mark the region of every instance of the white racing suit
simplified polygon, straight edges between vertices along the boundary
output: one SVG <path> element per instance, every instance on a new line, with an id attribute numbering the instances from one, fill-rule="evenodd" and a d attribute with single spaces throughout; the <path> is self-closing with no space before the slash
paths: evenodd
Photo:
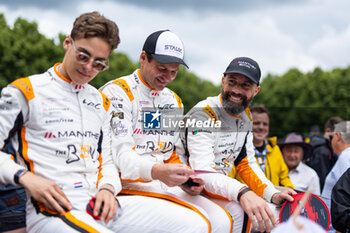
<path id="1" fill-rule="evenodd" d="M 246 185 L 233 178 L 227 176 L 235 165 L 238 173 L 249 187 L 259 196 L 270 202 L 273 195 L 279 191 L 275 189 L 273 185 L 265 176 L 257 164 L 254 154 L 252 127 L 252 118 L 248 108 L 237 116 L 231 115 L 226 112 L 222 105 L 221 95 L 214 97 L 210 97 L 200 102 L 194 107 L 189 112 L 186 116 L 187 129 L 181 133 L 181 138 L 189 156 L 187 159 L 191 167 L 196 170 L 214 171 L 219 173 L 200 174 L 200 176 L 205 182 L 205 192 L 212 200 L 221 205 L 233 216 L 234 224 L 234 232 L 242 232 L 249 231 L 250 226 L 246 215 L 243 220 L 243 211 L 236 199 L 240 189 Z"/>
<path id="2" fill-rule="evenodd" d="M 110 124 L 112 107 L 108 98 L 89 84 L 79 85 L 74 84 L 58 73 L 57 64 L 45 73 L 24 78 L 18 79 L 2 90 L 2 96 L 0 100 L 0 148 L 4 147 L 7 142 L 11 142 L 17 153 L 18 164 L 12 161 L 9 154 L 0 151 L 0 182 L 14 184 L 14 174 L 25 167 L 33 173 L 56 182 L 71 202 L 73 210 L 62 214 L 52 211 L 32 198 L 28 198 L 27 205 L 27 232 L 153 232 L 177 232 L 163 230 L 173 226 L 166 226 L 160 221 L 165 221 L 160 212 L 154 208 L 154 203 L 150 201 L 150 205 L 142 205 L 144 197 L 140 197 L 140 202 L 131 197 L 117 197 L 123 210 L 120 217 L 113 220 L 106 224 L 101 221 L 97 221 L 87 214 L 85 209 L 90 198 L 96 194 L 98 188 L 106 184 L 112 185 L 117 193 L 121 190 L 121 185 L 118 171 L 112 159 L 111 152 L 111 129 Z M 153 220 L 148 214 L 151 210 L 159 215 L 159 219 Z M 154 226 L 160 222 L 158 226 Z"/>
<path id="3" fill-rule="evenodd" d="M 114 133 L 113 154 L 115 161 L 118 165 L 121 172 L 121 177 L 123 189 L 121 193 L 125 195 L 136 195 L 154 197 L 170 201 L 167 207 L 164 207 L 163 212 L 168 218 L 169 225 L 173 222 L 172 218 L 174 206 L 181 204 L 184 210 L 189 209 L 193 210 L 193 223 L 199 225 L 204 223 L 206 228 L 203 232 L 230 232 L 232 227 L 232 220 L 228 213 L 215 203 L 199 195 L 195 196 L 190 196 L 178 187 L 170 188 L 159 180 L 152 180 L 151 172 L 152 166 L 158 163 L 162 164 L 167 163 L 182 163 L 179 159 L 178 154 L 183 152 L 177 150 L 177 148 L 183 149 L 178 130 L 174 127 L 167 128 L 164 118 L 175 115 L 182 118 L 183 110 L 183 106 L 180 98 L 173 92 L 167 88 L 160 91 L 155 90 L 149 87 L 144 81 L 140 75 L 140 71 L 136 70 L 133 74 L 111 81 L 101 87 L 101 91 L 111 99 L 111 103 L 117 110 L 113 115 L 113 129 Z M 207 214 L 206 207 L 212 209 L 212 215 Z M 206 208 L 197 207 L 201 202 Z M 192 232 L 184 228 L 181 232 Z M 199 215 L 203 220 L 195 220 Z M 175 214 L 182 216 L 182 211 Z"/>

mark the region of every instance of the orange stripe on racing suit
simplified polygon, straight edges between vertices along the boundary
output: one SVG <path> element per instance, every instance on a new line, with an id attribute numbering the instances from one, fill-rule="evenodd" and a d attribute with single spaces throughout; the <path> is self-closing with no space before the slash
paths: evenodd
<path id="1" fill-rule="evenodd" d="M 165 200 L 182 206 L 190 209 L 198 214 L 207 222 L 209 231 L 207 232 L 210 233 L 211 231 L 211 225 L 208 219 L 194 206 L 181 200 L 176 198 L 172 196 L 167 195 L 158 193 L 148 192 L 134 190 L 130 190 L 122 189 L 120 193 L 117 195 L 138 195 L 143 196 L 156 198 Z"/>
<path id="2" fill-rule="evenodd" d="M 63 64 L 61 63 L 56 63 L 54 66 L 54 70 L 57 75 L 58 76 L 63 80 L 69 83 L 73 82 L 69 79 L 61 75 L 58 71 L 58 69 L 57 69 L 60 64 Z"/>
<path id="3" fill-rule="evenodd" d="M 206 195 L 213 198 L 218 199 L 224 200 L 226 201 L 230 201 L 229 199 L 223 196 L 209 192 L 205 190 L 201 191 Z"/>
<path id="4" fill-rule="evenodd" d="M 243 224 L 242 233 L 250 233 L 251 231 L 251 222 L 247 214 L 245 212 L 244 215 L 244 222 Z"/>
<path id="5" fill-rule="evenodd" d="M 249 118 L 251 122 L 252 121 L 253 121 L 249 107 L 248 106 L 245 110 L 245 112 Z"/>
<path id="6" fill-rule="evenodd" d="M 243 148 L 242 148 L 240 153 L 237 158 L 234 162 L 237 172 L 239 175 L 243 180 L 255 193 L 261 197 L 263 197 L 263 195 L 264 191 L 267 186 L 267 184 L 263 183 L 261 179 L 257 176 L 255 172 L 249 165 L 248 158 L 247 159 L 246 145 L 245 147 L 247 139 L 248 132 L 247 134 L 244 143 Z"/>
<path id="7" fill-rule="evenodd" d="M 76 230 L 79 232 L 86 233 L 98 233 L 101 232 L 97 230 L 91 226 L 84 222 L 78 219 L 74 216 L 72 215 L 70 211 L 68 211 L 62 214 L 57 213 L 59 212 L 50 211 L 49 209 L 45 209 L 45 210 L 40 212 L 43 212 L 41 213 L 47 216 L 58 217 L 67 224 L 67 225 Z"/>
<path id="8" fill-rule="evenodd" d="M 121 177 L 121 181 L 130 182 L 137 182 L 148 183 L 152 181 L 146 181 L 141 178 L 139 178 L 135 180 L 127 179 L 122 179 Z"/>
<path id="9" fill-rule="evenodd" d="M 208 192 L 205 189 L 204 191 L 203 189 L 202 194 L 204 194 L 204 196 L 208 196 L 216 199 L 221 199 L 227 201 L 231 201 L 226 198 L 219 195 Z M 233 226 L 233 221 L 232 217 L 228 211 L 223 207 L 221 205 L 217 204 L 209 199 L 208 200 L 212 202 L 222 209 L 227 215 L 230 221 L 231 225 L 230 232 L 232 232 Z"/>
<path id="10" fill-rule="evenodd" d="M 79 232 L 94 233 L 98 233 L 100 232 L 84 222 L 81 221 L 74 217 L 70 212 L 67 212 L 62 215 L 60 215 L 60 218 L 66 223 L 73 228 L 79 231 Z"/>
<path id="11" fill-rule="evenodd" d="M 103 176 L 101 170 L 102 172 L 102 166 L 101 168 L 102 164 L 102 156 L 100 152 L 98 159 L 100 165 L 99 165 L 98 170 L 98 174 L 96 186 L 97 188 L 100 180 Z"/>
<path id="12" fill-rule="evenodd" d="M 34 166 L 33 161 L 28 158 L 28 142 L 27 142 L 25 137 L 26 127 L 22 127 L 21 130 L 21 136 L 20 141 L 22 145 L 22 149 L 19 151 L 20 155 L 23 159 L 29 171 L 35 174 L 34 170 Z M 32 198 L 31 197 L 31 201 L 38 212 L 39 211 L 47 215 L 58 215 L 59 213 L 57 212 L 46 208 L 45 205 L 37 201 L 36 201 Z"/>
<path id="13" fill-rule="evenodd" d="M 169 159 L 164 161 L 164 163 L 180 164 L 183 164 L 180 159 L 180 157 L 176 154 L 176 150 L 175 149 Z"/>
<path id="14" fill-rule="evenodd" d="M 108 111 L 109 107 L 111 103 L 109 98 L 104 94 L 100 91 L 98 92 L 100 92 L 102 96 L 104 101 L 103 100 L 103 104 L 105 111 Z"/>
<path id="15" fill-rule="evenodd" d="M 134 100 L 134 96 L 132 92 L 131 91 L 129 86 L 125 80 L 120 78 L 121 79 L 117 79 L 112 82 L 120 86 L 125 92 L 129 98 L 131 102 Z"/>
<path id="16" fill-rule="evenodd" d="M 33 161 L 28 158 L 28 143 L 26 140 L 25 135 L 26 131 L 26 127 L 22 127 L 21 130 L 21 137 L 19 141 L 21 142 L 22 146 L 21 150 L 19 152 L 20 155 L 23 159 L 29 171 L 35 174 L 34 170 L 34 166 Z M 32 202 L 37 211 L 43 212 L 46 211 L 50 214 L 58 214 L 58 213 L 45 208 L 44 204 L 40 203 L 41 202 L 36 201 L 32 198 L 31 197 L 31 202 Z"/>
<path id="17" fill-rule="evenodd" d="M 142 83 L 150 89 L 154 91 L 159 91 L 153 88 L 145 82 L 140 73 L 140 69 L 138 69 L 137 72 L 137 74 Z"/>
<path id="18" fill-rule="evenodd" d="M 20 140 L 22 144 L 22 150 L 18 152 L 20 153 L 20 154 L 23 158 L 26 164 L 29 171 L 33 173 L 35 173 L 34 170 L 34 166 L 33 161 L 28 158 L 28 142 L 27 142 L 25 137 L 26 127 L 22 127 L 21 130 L 21 138 Z"/>
<path id="19" fill-rule="evenodd" d="M 213 110 L 208 104 L 206 107 L 202 109 L 205 113 L 207 113 L 210 117 L 216 121 L 218 120 L 217 116 Z"/>

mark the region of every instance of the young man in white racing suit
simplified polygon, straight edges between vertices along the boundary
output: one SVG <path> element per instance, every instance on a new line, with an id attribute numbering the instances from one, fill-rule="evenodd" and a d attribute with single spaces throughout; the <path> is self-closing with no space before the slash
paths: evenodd
<path id="1" fill-rule="evenodd" d="M 232 220 L 228 213 L 221 207 L 213 202 L 199 195 L 203 187 L 203 181 L 195 175 L 193 170 L 180 162 L 178 154 L 183 153 L 176 148 L 183 148 L 179 139 L 179 132 L 174 128 L 167 128 L 162 120 L 171 115 L 179 115 L 182 120 L 183 106 L 181 99 L 173 92 L 165 86 L 176 77 L 180 64 L 187 66 L 183 60 L 184 52 L 183 44 L 179 37 L 169 30 L 162 30 L 150 34 L 144 44 L 140 59 L 140 69 L 129 75 L 109 82 L 100 89 L 111 99 L 111 104 L 119 109 L 114 114 L 113 127 L 114 131 L 113 156 L 120 169 L 123 189 L 121 193 L 125 195 L 133 195 L 153 197 L 170 201 L 167 206 L 162 207 L 165 214 L 175 211 L 173 206 L 182 205 L 184 210 L 191 209 L 194 215 L 202 216 L 207 224 L 207 232 L 231 232 L 232 226 Z M 187 187 L 183 185 L 190 178 L 199 185 Z M 206 210 L 211 208 L 210 215 Z M 199 221 L 193 218 L 194 224 Z M 181 210 L 177 215 L 183 215 Z M 204 207 L 200 209 L 199 204 Z"/>
<path id="2" fill-rule="evenodd" d="M 67 232 L 178 232 L 184 228 L 164 223 L 168 215 L 154 208 L 155 203 L 151 200 L 144 204 L 143 197 L 118 197 L 121 208 L 115 196 L 121 189 L 119 174 L 111 155 L 111 131 L 112 107 L 109 99 L 95 88 L 88 84 L 98 73 L 108 68 L 108 57 L 119 43 L 119 31 L 117 25 L 96 12 L 82 14 L 75 20 L 71 34 L 64 39 L 63 46 L 66 52 L 62 63 L 58 63 L 45 73 L 18 79 L 2 90 L 2 96 L 0 100 L 0 147 L 4 148 L 9 141 L 14 147 L 19 165 L 13 161 L 10 154 L 0 151 L 0 182 L 24 186 L 28 196 L 26 211 L 27 232 Z M 185 214 L 173 220 L 178 225 L 182 224 L 193 232 L 197 230 L 191 221 L 183 221 L 192 214 Z M 86 210 L 87 204 L 95 198 L 95 204 L 91 206 L 90 215 Z"/>
<path id="3" fill-rule="evenodd" d="M 204 181 L 204 193 L 227 210 L 232 215 L 234 222 L 234 232 L 250 232 L 249 219 L 255 230 L 271 232 L 270 222 L 276 227 L 276 220 L 273 212 L 265 201 L 280 204 L 285 200 L 292 201 L 290 194 L 296 193 L 291 189 L 280 193 L 265 176 L 257 164 L 254 155 L 252 128 L 253 121 L 248 107 L 254 97 L 259 92 L 260 68 L 254 60 L 244 57 L 232 59 L 222 78 L 222 90 L 220 95 L 215 97 L 209 97 L 193 107 L 185 117 L 187 129 L 181 133 L 181 138 L 186 146 L 189 165 L 194 169 L 218 173 L 204 173 L 199 175 Z M 227 176 L 234 166 L 247 185 Z M 244 211 L 249 218 L 244 215 Z"/>

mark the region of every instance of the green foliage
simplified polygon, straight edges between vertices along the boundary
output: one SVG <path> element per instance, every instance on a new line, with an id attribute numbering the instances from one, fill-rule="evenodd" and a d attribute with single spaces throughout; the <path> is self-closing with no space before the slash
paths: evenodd
<path id="1" fill-rule="evenodd" d="M 0 14 L 0 33 L 1 37 L 0 44 L 0 88 L 20 77 L 29 76 L 27 75 L 43 72 L 54 63 L 59 61 L 63 58 L 64 51 L 62 48 L 55 45 L 53 39 L 48 39 L 38 32 L 38 28 L 36 23 L 30 23 L 23 19 L 19 18 L 16 21 L 12 29 L 7 25 L 3 14 Z"/>
<path id="2" fill-rule="evenodd" d="M 349 103 L 350 101 L 350 94 L 348 90 L 350 83 L 350 66 L 346 69 L 335 69 L 329 72 L 325 72 L 319 68 L 315 68 L 312 72 L 304 74 L 296 69 L 291 69 L 282 76 L 275 76 L 269 75 L 261 82 L 261 90 L 253 102 L 256 104 L 263 104 L 269 109 L 270 115 L 270 135 L 275 135 L 282 137 L 288 133 L 294 131 L 305 135 L 309 133 L 311 126 L 318 125 L 322 132 L 324 124 L 330 116 L 340 116 L 344 119 L 349 119 L 350 109 Z"/>
<path id="3" fill-rule="evenodd" d="M 168 87 L 179 95 L 183 101 L 185 113 L 195 105 L 195 104 L 209 96 L 215 96 L 220 93 L 221 87 L 215 85 L 209 81 L 201 79 L 192 73 L 188 72 L 185 68 L 181 66 L 177 76 L 174 81 L 168 84 Z"/>

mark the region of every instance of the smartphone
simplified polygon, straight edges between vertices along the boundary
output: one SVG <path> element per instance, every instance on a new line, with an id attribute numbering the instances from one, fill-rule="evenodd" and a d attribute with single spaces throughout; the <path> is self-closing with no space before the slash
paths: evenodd
<path id="1" fill-rule="evenodd" d="M 188 188 L 191 188 L 193 186 L 200 186 L 200 184 L 196 182 L 195 183 L 191 177 L 186 181 L 186 182 L 181 185 Z"/>

